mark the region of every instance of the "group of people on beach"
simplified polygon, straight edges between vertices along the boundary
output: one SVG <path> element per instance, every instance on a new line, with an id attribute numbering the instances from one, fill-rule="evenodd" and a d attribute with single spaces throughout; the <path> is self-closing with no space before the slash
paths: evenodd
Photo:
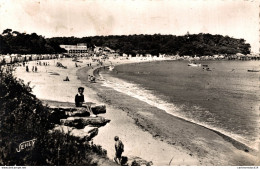
<path id="1" fill-rule="evenodd" d="M 94 83 L 96 82 L 96 80 L 95 76 L 89 75 L 88 76 L 88 81 Z"/>
<path id="2" fill-rule="evenodd" d="M 32 72 L 37 72 L 38 70 L 37 66 L 32 66 Z M 26 72 L 29 72 L 29 67 L 30 66 L 26 65 Z"/>
<path id="3" fill-rule="evenodd" d="M 32 72 L 37 72 L 38 71 L 38 67 L 36 67 L 39 66 L 43 66 L 41 65 L 45 66 L 49 66 L 50 65 L 49 62 L 43 62 L 39 61 L 39 63 L 37 60 L 36 64 L 37 66 L 36 66 L 32 66 Z M 29 72 L 29 66 L 25 64 L 28 64 L 28 61 L 27 63 L 25 62 L 24 62 L 22 63 L 23 67 L 26 67 L 26 72 Z"/>
<path id="4" fill-rule="evenodd" d="M 114 137 L 115 145 L 115 155 L 114 159 L 117 164 L 122 165 L 122 154 L 124 151 L 124 145 L 122 141 L 120 140 L 118 136 L 116 136 Z M 75 106 L 78 107 L 85 107 L 87 110 L 88 111 L 93 114 L 91 107 L 91 105 L 87 104 L 85 104 L 84 92 L 84 88 L 83 87 L 79 87 L 78 89 L 78 93 L 75 96 Z"/>
<path id="5" fill-rule="evenodd" d="M 48 62 L 43 62 L 43 66 L 49 66 L 51 64 Z M 37 65 L 42 66 L 42 62 L 40 61 L 36 63 Z"/>

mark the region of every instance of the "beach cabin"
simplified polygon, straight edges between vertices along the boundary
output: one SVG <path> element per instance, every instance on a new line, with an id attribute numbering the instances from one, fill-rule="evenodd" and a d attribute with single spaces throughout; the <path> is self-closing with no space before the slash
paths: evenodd
<path id="1" fill-rule="evenodd" d="M 2 61 L 4 57 L 4 56 L 0 54 L 0 62 L 2 62 Z"/>
<path id="2" fill-rule="evenodd" d="M 36 54 L 32 54 L 31 56 L 32 60 L 37 60 L 37 56 L 38 57 Z"/>
<path id="3" fill-rule="evenodd" d="M 19 62 L 18 61 L 18 54 L 11 54 L 11 63 Z"/>
<path id="4" fill-rule="evenodd" d="M 164 54 L 159 53 L 159 58 L 163 58 L 167 55 Z"/>
<path id="5" fill-rule="evenodd" d="M 21 54 L 13 54 L 11 55 L 12 59 L 12 62 L 21 62 L 22 58 L 21 60 Z"/>
<path id="6" fill-rule="evenodd" d="M 26 54 L 25 57 L 25 61 L 31 61 L 32 60 L 32 56 L 28 54 Z"/>
<path id="7" fill-rule="evenodd" d="M 24 60 L 24 59 L 21 54 L 18 54 L 17 61 L 19 62 L 23 62 Z"/>
<path id="8" fill-rule="evenodd" d="M 5 60 L 5 63 L 11 63 L 12 60 L 10 55 L 4 55 L 3 59 Z"/>
<path id="9" fill-rule="evenodd" d="M 224 59 L 226 57 L 223 55 L 219 55 L 219 59 Z"/>

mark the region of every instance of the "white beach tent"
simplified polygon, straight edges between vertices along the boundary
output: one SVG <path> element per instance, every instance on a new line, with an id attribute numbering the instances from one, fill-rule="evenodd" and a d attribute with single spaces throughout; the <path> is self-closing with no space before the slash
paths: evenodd
<path id="1" fill-rule="evenodd" d="M 38 56 L 35 54 L 32 55 L 32 60 L 37 60 Z"/>
<path id="2" fill-rule="evenodd" d="M 241 53 L 237 53 L 236 56 L 245 56 L 245 55 Z"/>
<path id="3" fill-rule="evenodd" d="M 0 55 L 0 61 L 1 63 L 4 58 L 4 55 Z"/>

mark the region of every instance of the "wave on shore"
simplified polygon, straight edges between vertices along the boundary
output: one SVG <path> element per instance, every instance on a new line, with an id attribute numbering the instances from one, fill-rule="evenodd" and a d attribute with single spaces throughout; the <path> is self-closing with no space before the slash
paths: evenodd
<path id="1" fill-rule="evenodd" d="M 257 150 L 258 142 L 253 143 L 241 136 L 217 127 L 207 124 L 208 123 L 198 121 L 184 116 L 181 109 L 172 103 L 165 101 L 157 96 L 150 90 L 144 88 L 140 85 L 124 81 L 124 80 L 117 78 L 109 76 L 110 75 L 100 73 L 100 74 L 104 80 L 102 84 L 103 86 L 111 88 L 119 92 L 123 93 L 140 100 L 145 102 L 152 106 L 153 106 L 165 111 L 167 113 L 184 120 L 201 126 L 213 131 L 229 140 L 237 141 L 238 142 L 243 144 L 247 147 Z"/>

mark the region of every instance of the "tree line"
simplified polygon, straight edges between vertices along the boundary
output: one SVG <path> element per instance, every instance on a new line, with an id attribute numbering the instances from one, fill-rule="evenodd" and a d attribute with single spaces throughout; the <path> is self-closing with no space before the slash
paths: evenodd
<path id="1" fill-rule="evenodd" d="M 3 32 L 0 36 L 0 54 L 28 54 L 48 54 L 61 53 L 66 51 L 58 46 L 61 44 L 55 43 L 55 42 L 34 33 L 31 34 L 21 33 L 17 31 L 12 31 L 12 29 L 7 29 L 3 31 Z"/>
<path id="2" fill-rule="evenodd" d="M 33 53 L 37 54 L 46 53 L 61 53 L 66 51 L 58 46 L 61 44 L 74 45 L 78 43 L 86 43 L 91 50 L 96 46 L 108 47 L 115 50 L 119 53 L 123 53 L 135 55 L 138 54 L 149 54 L 156 55 L 160 54 L 181 55 L 200 56 L 222 54 L 237 54 L 235 53 L 249 54 L 251 49 L 250 44 L 243 39 L 237 39 L 229 36 L 205 34 L 204 33 L 196 34 L 188 34 L 181 36 L 153 34 L 155 35 L 121 35 L 99 36 L 84 37 L 80 38 L 76 37 L 61 37 L 45 38 L 35 33 L 29 34 L 16 32 L 6 28 L 0 36 L 0 53 L 4 54 L 9 53 L 15 53 L 28 54 Z"/>

